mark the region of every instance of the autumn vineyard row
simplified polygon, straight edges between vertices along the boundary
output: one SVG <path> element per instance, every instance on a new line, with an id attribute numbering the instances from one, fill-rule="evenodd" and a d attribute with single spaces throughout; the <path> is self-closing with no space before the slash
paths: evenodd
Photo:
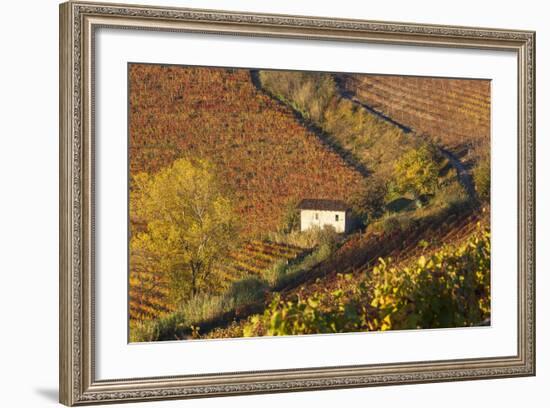
<path id="1" fill-rule="evenodd" d="M 440 142 L 444 147 L 458 152 L 465 148 L 473 148 L 486 147 L 490 136 L 490 82 L 481 80 L 370 75 L 350 75 L 344 74 L 339 77 L 342 87 L 353 94 L 358 100 L 414 131 L 419 135 L 426 135 Z"/>
<path id="2" fill-rule="evenodd" d="M 252 276 L 262 276 L 264 272 L 278 261 L 290 261 L 301 255 L 306 250 L 302 248 L 290 245 L 265 241 L 254 240 L 246 243 L 231 253 L 227 260 L 215 273 L 228 285 L 237 280 Z M 148 271 L 143 268 L 135 267 L 130 274 L 130 301 L 129 308 L 131 319 L 143 321 L 159 317 L 169 312 L 174 311 L 175 307 L 168 299 L 169 292 L 166 281 L 161 280 L 154 271 Z"/>

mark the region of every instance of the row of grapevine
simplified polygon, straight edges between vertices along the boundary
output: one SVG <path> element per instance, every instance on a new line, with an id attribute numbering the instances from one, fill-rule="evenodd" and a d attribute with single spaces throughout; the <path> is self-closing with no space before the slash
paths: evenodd
<path id="1" fill-rule="evenodd" d="M 293 245 L 256 240 L 252 240 L 242 245 L 239 249 L 232 252 L 224 265 L 219 266 L 217 273 L 226 286 L 237 280 L 252 276 L 262 276 L 265 270 L 271 267 L 278 261 L 290 261 L 303 254 L 305 249 Z M 175 305 L 170 302 L 167 283 L 161 279 L 153 272 L 145 268 L 146 263 L 133 262 L 134 267 L 130 274 L 129 285 L 130 289 L 129 304 L 130 319 L 142 321 L 157 318 L 167 313 L 174 311 Z"/>
<path id="2" fill-rule="evenodd" d="M 369 75 L 339 75 L 339 82 L 345 90 L 352 93 L 357 99 L 390 118 L 412 129 L 418 134 L 427 135 L 440 142 L 447 148 L 457 152 L 470 148 L 470 152 L 475 157 L 477 153 L 471 149 L 487 148 L 490 140 L 490 80 L 480 80 L 416 77 Z"/>
<path id="3" fill-rule="evenodd" d="M 227 283 L 250 276 L 256 276 L 261 277 L 265 271 L 279 261 L 291 261 L 304 253 L 304 249 L 302 248 L 286 244 L 269 242 L 270 241 L 251 240 L 238 249 L 230 254 L 227 264 L 221 267 L 221 271 L 225 277 L 229 279 Z"/>

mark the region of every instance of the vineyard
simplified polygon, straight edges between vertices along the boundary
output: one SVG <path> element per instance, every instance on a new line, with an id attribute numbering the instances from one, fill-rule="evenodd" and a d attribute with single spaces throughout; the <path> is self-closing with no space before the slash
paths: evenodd
<path id="1" fill-rule="evenodd" d="M 278 262 L 289 262 L 310 251 L 306 248 L 302 248 L 293 245 L 255 240 L 244 243 L 238 250 L 231 252 L 225 264 L 221 265 L 216 273 L 222 282 L 222 288 L 227 289 L 233 282 L 252 277 L 262 277 L 268 269 Z M 169 299 L 169 289 L 166 281 L 159 279 L 158 274 L 146 270 L 147 262 L 140 262 L 140 254 L 133 254 L 134 260 L 134 267 L 130 274 L 130 316 L 132 320 L 144 321 L 153 319 L 174 311 L 176 307 Z"/>
<path id="2" fill-rule="evenodd" d="M 488 81 L 232 69 L 140 64 L 129 64 L 129 142 L 131 243 L 129 289 L 129 312 L 132 342 L 162 340 L 363 330 L 477 324 L 486 319 L 490 311 L 487 293 L 489 226 L 490 163 L 488 157 L 490 126 L 490 85 Z M 296 203 L 305 198 L 326 198 L 345 201 L 359 221 L 351 233 L 339 236 L 329 230 L 300 232 Z M 436 289 L 448 292 L 450 313 L 437 314 L 439 322 L 428 311 L 402 300 L 419 296 L 412 288 L 437 297 Z M 470 256 L 484 268 L 479 282 L 470 280 L 468 299 L 451 293 L 455 283 L 472 277 L 462 262 Z M 278 314 L 306 312 L 315 315 L 320 312 L 327 320 L 312 322 L 298 321 L 272 326 Z M 483 293 L 483 309 L 462 314 L 474 293 Z M 405 297 L 395 298 L 385 280 L 389 272 L 395 276 L 394 285 Z M 447 274 L 431 264 L 447 258 L 455 268 Z M 393 316 L 386 309 L 391 302 L 404 310 Z M 344 310 L 361 317 L 361 323 L 340 313 Z M 417 320 L 401 319 L 413 309 Z M 365 325 L 366 314 L 374 317 Z M 477 191 L 480 201 L 468 189 Z M 464 183 L 465 176 L 476 182 Z"/>
<path id="3" fill-rule="evenodd" d="M 300 292 L 308 292 L 333 286 L 338 275 L 345 274 L 350 274 L 356 277 L 362 276 L 381 258 L 391 258 L 396 265 L 421 256 L 426 256 L 435 251 L 442 246 L 454 244 L 462 241 L 476 230 L 478 222 L 488 223 L 487 215 L 481 216 L 477 213 L 465 212 L 452 214 L 441 219 L 426 220 L 406 230 L 399 230 L 379 233 L 375 231 L 355 235 L 341 247 L 330 262 L 307 275 L 303 280 L 295 282 L 293 286 L 282 291 L 284 297 Z"/>
<path id="4" fill-rule="evenodd" d="M 390 174 L 396 160 L 405 152 L 418 144 L 418 140 L 409 136 L 403 129 L 342 96 L 334 76 L 326 73 L 306 72 L 292 72 L 263 70 L 259 72 L 260 86 L 269 94 L 294 110 L 307 123 L 313 126 L 331 142 L 339 147 L 361 165 L 370 173 L 376 172 L 387 178 Z"/>
<path id="5" fill-rule="evenodd" d="M 346 275 L 346 285 L 351 288 L 358 286 L 378 263 L 380 259 L 391 259 L 392 267 L 403 267 L 421 257 L 430 257 L 446 246 L 457 246 L 476 234 L 481 225 L 486 228 L 489 221 L 489 214 L 485 211 L 480 214 L 476 212 L 462 212 L 451 214 L 430 220 L 425 220 L 409 229 L 387 232 L 368 231 L 364 234 L 354 234 L 327 260 L 305 274 L 290 282 L 286 286 L 281 288 L 275 296 L 282 300 L 292 300 L 298 296 L 305 298 L 320 292 L 332 292 L 342 287 L 341 276 Z M 209 333 L 205 333 L 203 337 L 239 337 L 243 335 L 243 329 L 251 319 L 244 319 L 232 324 L 227 328 L 219 328 Z M 268 307 L 273 299 L 273 294 L 265 298 L 264 307 Z"/>
<path id="6" fill-rule="evenodd" d="M 145 321 L 156 317 L 161 316 L 174 310 L 174 305 L 168 300 L 169 294 L 169 289 L 166 280 L 156 274 L 155 271 L 147 270 L 147 263 L 141 260 L 139 254 L 133 253 L 132 258 L 133 267 L 130 272 L 129 283 L 129 316 L 131 320 Z"/>
<path id="7" fill-rule="evenodd" d="M 130 107 L 129 121 L 130 127 L 130 172 L 135 175 L 141 172 L 154 173 L 180 157 L 198 157 L 210 160 L 217 166 L 219 177 L 233 193 L 244 235 L 251 236 L 276 229 L 288 203 L 306 198 L 348 199 L 361 185 L 362 175 L 352 168 L 336 153 L 330 149 L 313 133 L 296 121 L 293 112 L 257 90 L 252 83 L 249 70 L 132 64 L 129 69 Z"/>
<path id="8" fill-rule="evenodd" d="M 221 267 L 220 273 L 224 280 L 229 283 L 236 280 L 246 278 L 252 276 L 262 277 L 267 269 L 271 268 L 277 261 L 291 261 L 309 251 L 293 245 L 263 241 L 254 240 L 247 243 L 237 250 L 231 253 L 227 264 Z"/>
<path id="9" fill-rule="evenodd" d="M 443 147 L 459 155 L 466 153 L 474 160 L 481 154 L 486 154 L 489 146 L 490 136 L 490 80 L 480 80 L 395 76 L 341 74 L 337 76 L 337 81 L 342 91 L 350 95 L 354 99 L 420 135 L 427 136 Z"/>
<path id="10" fill-rule="evenodd" d="M 242 329 L 242 336 L 269 336 L 344 332 L 477 326 L 490 324 L 490 231 L 479 225 L 476 231 L 456 245 L 444 245 L 431 254 L 410 259 L 405 265 L 394 264 L 391 259 L 378 259 L 377 264 L 356 281 L 352 274 L 338 274 L 335 288 L 324 286 L 312 292 L 302 293 L 283 299 L 277 293 L 273 298 L 263 313 L 249 318 Z"/>

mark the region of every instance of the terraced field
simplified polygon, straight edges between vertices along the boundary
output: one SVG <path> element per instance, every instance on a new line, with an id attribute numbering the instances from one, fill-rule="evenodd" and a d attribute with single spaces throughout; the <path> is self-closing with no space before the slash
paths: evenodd
<path id="1" fill-rule="evenodd" d="M 227 264 L 221 267 L 220 274 L 228 283 L 251 276 L 255 276 L 262 277 L 265 271 L 279 261 L 290 261 L 310 251 L 296 246 L 286 244 L 264 241 L 254 240 L 245 244 L 238 250 L 230 254 Z"/>
<path id="2" fill-rule="evenodd" d="M 396 76 L 339 74 L 336 79 L 342 92 L 347 96 L 420 135 L 428 136 L 443 147 L 459 155 L 467 154 L 471 158 L 488 153 L 490 138 L 490 80 L 477 80 Z"/>

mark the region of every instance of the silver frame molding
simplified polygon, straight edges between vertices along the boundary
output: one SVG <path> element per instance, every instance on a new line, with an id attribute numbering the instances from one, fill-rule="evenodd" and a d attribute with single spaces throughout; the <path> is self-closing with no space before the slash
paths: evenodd
<path id="1" fill-rule="evenodd" d="M 76 2 L 60 4 L 60 402 L 67 405 L 119 402 L 294 391 L 526 376 L 535 375 L 535 32 L 526 31 L 339 19 L 281 15 L 253 14 L 235 12 Z M 94 33 L 97 28 L 106 26 L 115 28 L 210 33 L 234 35 L 316 39 L 500 50 L 516 51 L 518 59 L 518 303 L 518 349 L 516 355 L 489 358 L 300 369 L 224 374 L 102 380 L 95 380 L 94 323 L 94 209 L 93 205 L 94 191 L 94 128 L 93 61 Z"/>

